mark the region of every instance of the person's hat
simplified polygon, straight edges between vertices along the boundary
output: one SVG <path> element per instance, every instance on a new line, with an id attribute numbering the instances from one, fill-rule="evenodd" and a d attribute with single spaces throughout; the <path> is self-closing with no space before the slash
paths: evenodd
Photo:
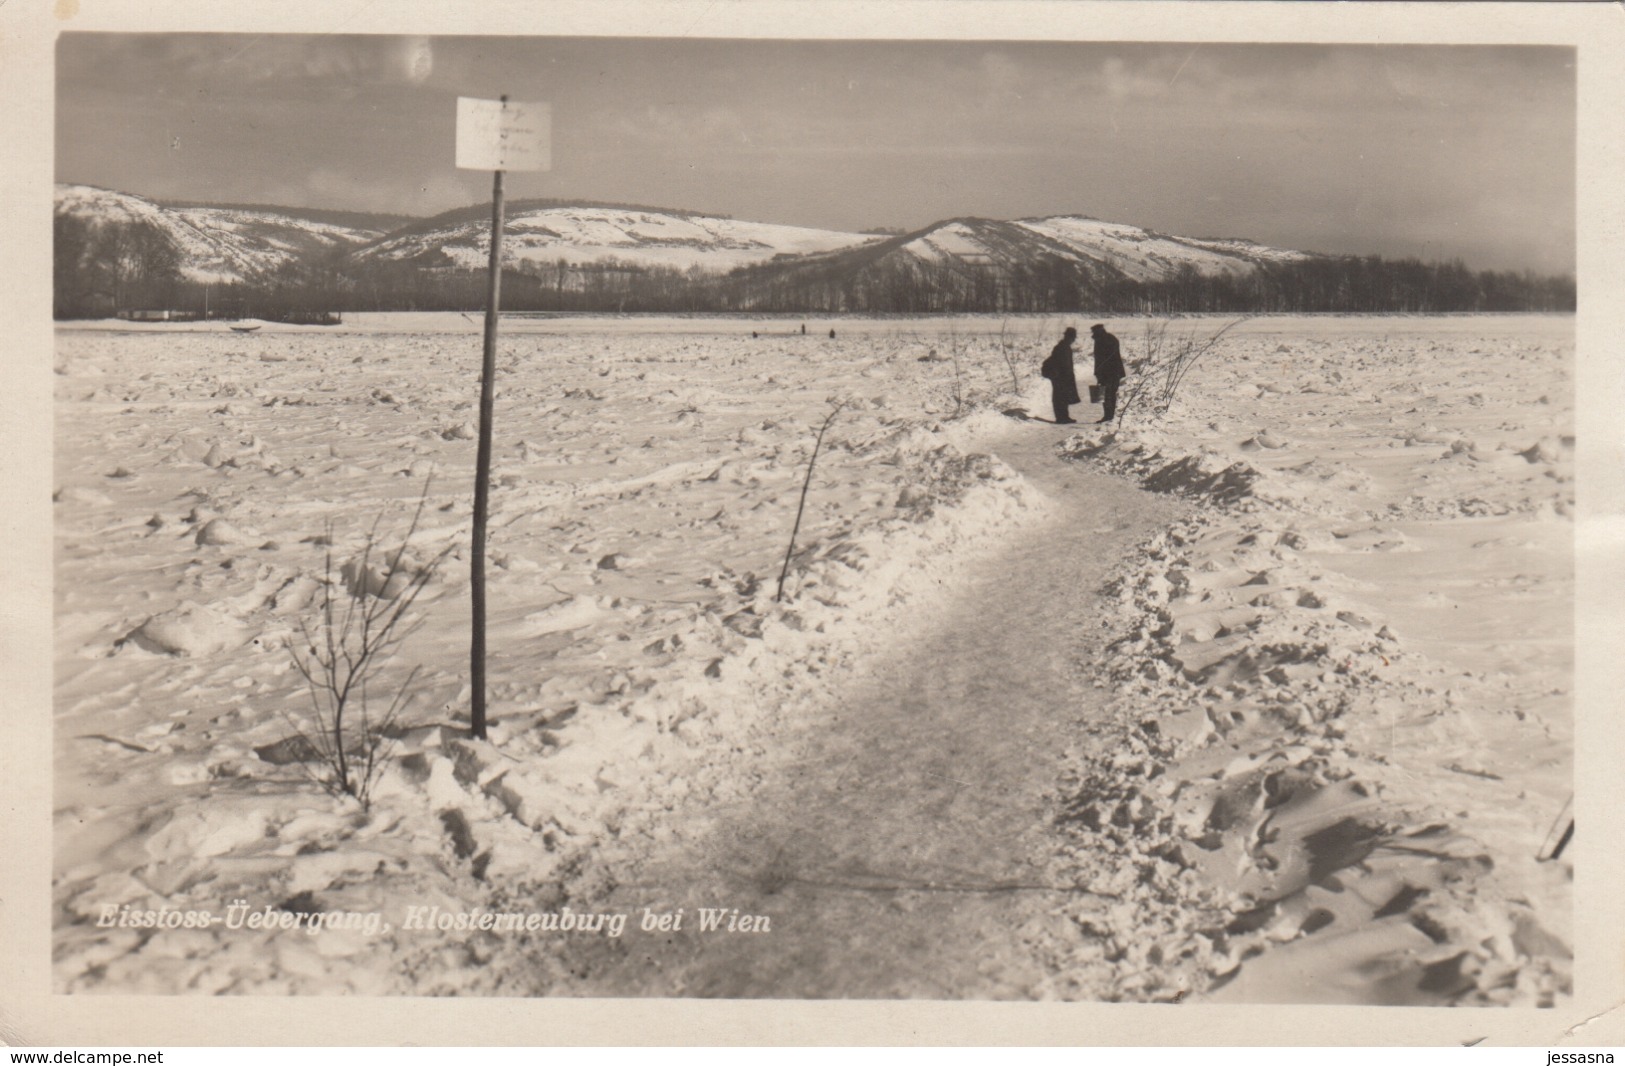
<path id="1" fill-rule="evenodd" d="M 1103 332 L 1105 328 L 1104 324 L 1096 323 L 1090 327 L 1092 332 Z"/>

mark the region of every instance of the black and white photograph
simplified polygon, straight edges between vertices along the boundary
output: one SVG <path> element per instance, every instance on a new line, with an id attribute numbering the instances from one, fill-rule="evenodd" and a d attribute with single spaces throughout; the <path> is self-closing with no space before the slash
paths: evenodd
<path id="1" fill-rule="evenodd" d="M 1130 34 L 1123 4 L 1015 5 L 1011 28 L 981 18 L 957 35 L 896 30 L 795 10 L 794 28 L 682 3 L 637 27 L 602 17 L 460 30 L 447 15 L 281 26 L 77 21 L 61 2 L 47 52 L 49 202 L 49 278 L 32 266 L 47 349 L 21 353 L 40 378 L 49 598 L 37 767 L 50 828 L 35 840 L 51 999 L 341 997 L 535 1001 L 905 1001 L 1227 1008 L 1455 1008 L 1451 1039 L 1513 1017 L 1551 1041 L 1619 990 L 1620 936 L 1578 890 L 1615 827 L 1576 760 L 1618 734 L 1587 729 L 1619 704 L 1584 668 L 1600 654 L 1586 608 L 1618 586 L 1613 481 L 1587 481 L 1586 440 L 1588 366 L 1615 358 L 1584 343 L 1586 315 L 1619 296 L 1585 272 L 1584 45 L 1567 34 L 1280 32 L 1233 34 L 1171 16 Z"/>

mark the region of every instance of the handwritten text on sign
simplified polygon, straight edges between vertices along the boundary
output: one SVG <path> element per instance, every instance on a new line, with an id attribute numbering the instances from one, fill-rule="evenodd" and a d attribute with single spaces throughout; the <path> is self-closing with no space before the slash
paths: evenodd
<path id="1" fill-rule="evenodd" d="M 551 110 L 549 103 L 488 100 L 459 97 L 458 104 L 456 139 L 456 164 L 457 168 L 493 171 L 543 171 L 551 169 L 550 140 Z"/>

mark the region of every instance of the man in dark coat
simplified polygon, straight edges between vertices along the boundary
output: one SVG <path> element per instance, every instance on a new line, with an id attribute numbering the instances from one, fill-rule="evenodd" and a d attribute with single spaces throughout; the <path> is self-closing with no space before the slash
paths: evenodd
<path id="1" fill-rule="evenodd" d="M 1077 336 L 1076 328 L 1067 327 L 1062 338 L 1042 365 L 1041 374 L 1050 381 L 1052 389 L 1052 404 L 1056 424 L 1070 424 L 1076 421 L 1070 417 L 1069 406 L 1080 401 L 1076 380 L 1072 346 Z"/>
<path id="2" fill-rule="evenodd" d="M 1094 343 L 1094 375 L 1100 389 L 1103 405 L 1103 417 L 1098 421 L 1105 424 L 1115 419 L 1118 388 L 1126 374 L 1118 339 L 1107 331 L 1103 324 L 1096 323 L 1091 327 Z"/>

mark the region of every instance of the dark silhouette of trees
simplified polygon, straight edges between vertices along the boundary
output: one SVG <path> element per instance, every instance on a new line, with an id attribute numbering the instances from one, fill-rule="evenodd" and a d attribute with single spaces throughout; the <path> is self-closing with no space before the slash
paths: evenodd
<path id="1" fill-rule="evenodd" d="M 115 314 L 121 311 L 172 306 L 182 282 L 179 253 L 162 230 L 146 221 L 115 225 L 97 225 L 64 213 L 54 217 L 53 305 L 57 318 Z"/>
<path id="2" fill-rule="evenodd" d="M 92 276 L 95 266 L 92 254 L 93 234 L 89 225 L 71 214 L 57 213 L 53 221 L 53 311 L 56 318 L 86 317 L 115 310 L 110 293 L 98 293 L 97 279 Z"/>
<path id="3" fill-rule="evenodd" d="M 1522 272 L 1473 272 L 1463 262 L 1326 256 L 1264 263 L 1245 272 L 1202 274 L 1187 264 L 1160 281 L 1136 281 L 1110 267 L 1051 252 L 994 263 L 947 258 L 931 262 L 898 251 L 906 236 L 820 256 L 786 256 L 719 274 L 616 261 L 515 263 L 505 269 L 503 303 L 509 312 L 870 314 L 1047 313 L 1083 312 L 1117 314 L 1342 312 L 1346 313 L 1561 312 L 1576 309 L 1574 278 Z M 103 316 L 141 308 L 182 309 L 225 317 L 300 318 L 342 311 L 478 311 L 485 305 L 484 269 L 464 269 L 439 250 L 406 261 L 341 251 L 300 259 L 241 283 L 211 284 L 182 279 L 179 253 L 160 229 L 147 223 L 93 224 L 64 213 L 55 218 L 54 306 L 57 317 Z"/>

